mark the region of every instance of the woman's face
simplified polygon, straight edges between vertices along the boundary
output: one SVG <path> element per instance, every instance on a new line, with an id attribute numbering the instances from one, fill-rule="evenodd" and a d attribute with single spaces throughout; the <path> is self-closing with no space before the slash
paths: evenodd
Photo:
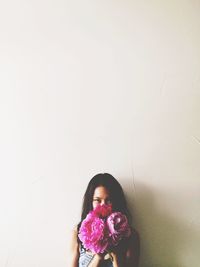
<path id="1" fill-rule="evenodd" d="M 105 187 L 101 186 L 98 187 L 97 186 L 94 192 L 92 206 L 93 204 L 93 210 L 97 205 L 108 204 L 106 205 L 111 204 L 111 201 L 109 197 L 109 193 L 107 189 Z"/>

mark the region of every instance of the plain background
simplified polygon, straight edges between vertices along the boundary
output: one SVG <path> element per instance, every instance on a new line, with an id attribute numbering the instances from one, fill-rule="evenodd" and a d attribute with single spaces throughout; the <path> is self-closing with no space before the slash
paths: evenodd
<path id="1" fill-rule="evenodd" d="M 199 252 L 200 240 L 200 98 L 200 0 L 146 1 L 111 0 L 92 1 L 32 0 L 5 1 L 1 0 L 0 5 L 0 200 L 0 267 L 67 267 L 69 256 L 68 248 L 71 230 L 79 220 L 83 194 L 90 179 L 98 172 L 109 172 L 117 178 L 124 188 L 134 220 L 134 225 L 140 233 L 141 243 L 141 256 L 140 267 L 198 267 L 200 260 Z"/>

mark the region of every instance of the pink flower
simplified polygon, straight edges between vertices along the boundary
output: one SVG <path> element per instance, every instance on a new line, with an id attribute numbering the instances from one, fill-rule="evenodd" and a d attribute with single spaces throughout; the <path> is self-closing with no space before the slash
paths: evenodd
<path id="1" fill-rule="evenodd" d="M 123 214 L 120 212 L 113 212 L 107 219 L 107 226 L 109 230 L 110 234 L 109 233 L 110 239 L 110 244 L 116 246 L 123 237 L 129 237 L 131 233 L 130 226 L 129 228 L 127 217 Z"/>
<path id="2" fill-rule="evenodd" d="M 106 227 L 104 220 L 100 218 L 95 216 L 92 212 L 90 212 L 83 221 L 80 228 L 78 236 L 79 238 L 82 242 L 85 249 L 88 249 L 95 253 L 103 253 L 106 249 L 108 245 L 108 237 L 105 233 L 105 225 Z"/>
<path id="3" fill-rule="evenodd" d="M 112 205 L 108 205 L 102 204 L 104 205 L 98 205 L 92 212 L 93 215 L 98 217 L 100 218 L 104 218 L 111 214 L 112 210 Z"/>

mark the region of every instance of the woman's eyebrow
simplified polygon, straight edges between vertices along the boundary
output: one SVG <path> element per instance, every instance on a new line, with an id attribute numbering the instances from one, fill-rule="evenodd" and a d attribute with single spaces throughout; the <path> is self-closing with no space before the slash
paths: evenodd
<path id="1" fill-rule="evenodd" d="M 94 195 L 93 199 L 103 199 L 101 197 L 95 196 Z M 106 197 L 106 199 L 111 199 L 108 197 Z"/>

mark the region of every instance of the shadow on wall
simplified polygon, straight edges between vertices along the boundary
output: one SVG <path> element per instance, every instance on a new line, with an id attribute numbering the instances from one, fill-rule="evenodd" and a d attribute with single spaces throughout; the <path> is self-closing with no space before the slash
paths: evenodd
<path id="1" fill-rule="evenodd" d="M 187 267 L 193 265 L 185 264 L 184 265 L 185 253 L 187 253 L 188 243 L 189 239 L 191 243 L 192 238 L 200 240 L 199 232 L 197 233 L 192 230 L 190 226 L 181 221 L 178 215 L 179 211 L 177 206 L 177 216 L 172 217 L 162 203 L 166 203 L 167 199 L 162 200 L 162 195 L 152 189 L 148 188 L 146 185 L 139 183 L 132 194 L 130 184 L 126 191 L 127 200 L 133 219 L 133 225 L 138 231 L 140 235 L 140 247 L 141 251 L 140 256 L 140 267 Z M 175 202 L 174 205 L 177 205 Z"/>

